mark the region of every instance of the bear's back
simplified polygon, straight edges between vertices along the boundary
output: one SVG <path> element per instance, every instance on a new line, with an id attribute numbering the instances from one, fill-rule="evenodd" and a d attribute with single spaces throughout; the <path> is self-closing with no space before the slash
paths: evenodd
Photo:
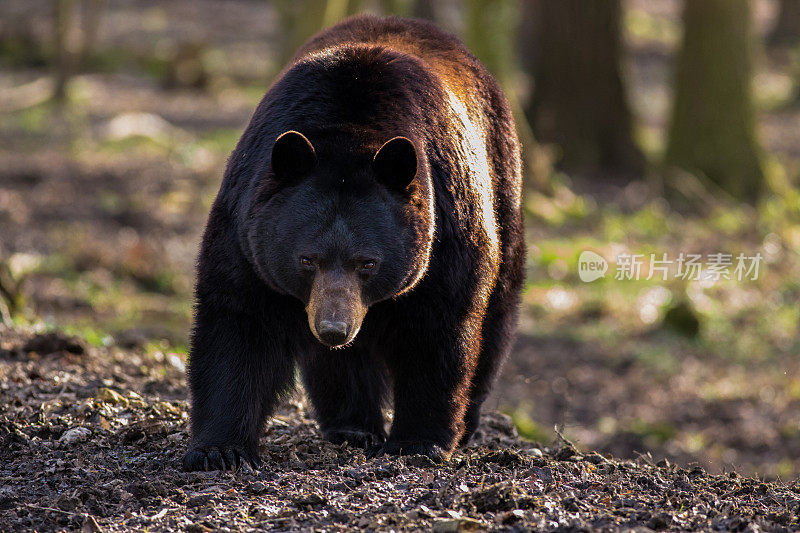
<path id="1" fill-rule="evenodd" d="M 299 60 L 308 55 L 318 53 L 331 48 L 340 48 L 344 46 L 374 45 L 405 53 L 423 60 L 451 85 L 463 84 L 465 80 L 491 78 L 480 63 L 469 51 L 458 38 L 442 30 L 432 23 L 423 20 L 394 17 L 380 17 L 369 15 L 360 15 L 348 19 L 316 35 L 301 48 L 294 57 L 292 62 Z"/>

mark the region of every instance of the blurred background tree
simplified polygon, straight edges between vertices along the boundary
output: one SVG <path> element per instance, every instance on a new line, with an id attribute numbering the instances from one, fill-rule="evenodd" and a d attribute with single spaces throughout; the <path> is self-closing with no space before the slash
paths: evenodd
<path id="1" fill-rule="evenodd" d="M 293 56 L 295 52 L 312 34 L 342 18 L 359 10 L 362 6 L 363 2 L 359 0 L 275 0 L 275 7 L 279 16 L 281 27 L 286 29 L 282 36 L 283 40 L 279 57 L 279 64 L 283 65 Z"/>
<path id="2" fill-rule="evenodd" d="M 75 70 L 79 52 L 79 44 L 78 30 L 81 26 L 76 22 L 78 2 L 74 0 L 55 0 L 53 4 L 54 10 L 54 42 L 53 47 L 55 51 L 55 68 L 53 98 L 61 103 L 66 97 L 67 86 Z"/>
<path id="3" fill-rule="evenodd" d="M 53 98 L 56 102 L 63 103 L 67 95 L 67 88 L 71 78 L 90 66 L 97 43 L 97 37 L 104 7 L 107 0 L 52 0 L 53 8 L 53 43 L 52 41 L 54 73 Z"/>
<path id="4" fill-rule="evenodd" d="M 750 3 L 746 0 L 689 0 L 684 3 L 684 38 L 677 60 L 675 79 L 675 94 L 666 155 L 667 164 L 698 173 L 738 200 L 756 202 L 763 188 L 763 174 L 760 149 L 755 128 L 755 112 L 751 87 L 753 52 Z"/>
<path id="5" fill-rule="evenodd" d="M 528 57 L 533 79 L 533 93 L 526 111 L 536 137 L 540 142 L 556 144 L 560 149 L 559 167 L 572 171 L 597 171 L 616 176 L 640 176 L 644 169 L 644 159 L 632 136 L 632 119 L 620 70 L 622 51 L 620 29 L 621 6 L 619 0 L 588 2 L 581 0 L 529 0 L 525 22 L 536 25 L 525 45 L 529 48 L 520 52 Z"/>
<path id="6" fill-rule="evenodd" d="M 465 7 L 465 23 L 464 38 L 470 49 L 493 74 L 504 87 L 508 88 L 512 82 L 516 68 L 515 39 L 516 33 L 515 29 L 518 18 L 518 6 L 516 0 L 467 0 Z"/>
<path id="7" fill-rule="evenodd" d="M 800 0 L 779 0 L 779 9 L 774 26 L 767 38 L 767 43 L 773 46 L 792 46 L 800 43 Z"/>
<path id="8" fill-rule="evenodd" d="M 412 0 L 413 5 L 412 16 L 433 21 L 437 20 L 436 13 L 436 4 L 435 0 Z M 388 12 L 394 12 L 393 10 Z"/>

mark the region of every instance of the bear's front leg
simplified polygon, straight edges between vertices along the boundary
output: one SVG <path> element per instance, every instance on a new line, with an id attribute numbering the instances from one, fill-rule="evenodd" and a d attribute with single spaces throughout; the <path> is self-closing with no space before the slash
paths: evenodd
<path id="1" fill-rule="evenodd" d="M 470 339 L 458 338 L 466 329 L 452 328 L 452 335 L 446 335 L 446 330 L 428 331 L 424 318 L 420 317 L 414 330 L 399 336 L 391 352 L 390 365 L 394 386 L 394 418 L 389 437 L 380 452 L 393 455 L 423 454 L 437 462 L 447 460 L 464 431 L 464 415 L 468 400 L 469 385 L 475 359 L 476 343 Z M 426 324 L 435 324 L 433 319 Z"/>
<path id="2" fill-rule="evenodd" d="M 194 327 L 188 367 L 188 379 L 191 392 L 191 444 L 184 457 L 184 467 L 188 470 L 234 469 L 244 462 L 256 468 L 260 463 L 257 447 L 260 434 L 280 395 L 290 390 L 293 383 L 294 364 L 283 325 L 263 312 L 233 311 L 218 305 L 212 300 L 199 298 Z"/>
<path id="3" fill-rule="evenodd" d="M 324 437 L 335 444 L 345 443 L 368 450 L 379 447 L 386 440 L 381 405 L 385 391 L 385 377 L 382 362 L 374 360 L 365 349 L 353 346 L 342 349 L 331 349 L 320 345 L 300 359 L 303 380 Z"/>

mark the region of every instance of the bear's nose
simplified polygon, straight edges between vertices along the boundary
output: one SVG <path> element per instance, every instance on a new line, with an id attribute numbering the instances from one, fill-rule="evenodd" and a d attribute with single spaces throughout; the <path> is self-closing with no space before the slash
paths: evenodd
<path id="1" fill-rule="evenodd" d="M 337 346 L 343 344 L 347 338 L 348 334 L 348 326 L 346 322 L 338 321 L 321 320 L 317 328 L 317 332 L 321 341 L 331 346 Z"/>

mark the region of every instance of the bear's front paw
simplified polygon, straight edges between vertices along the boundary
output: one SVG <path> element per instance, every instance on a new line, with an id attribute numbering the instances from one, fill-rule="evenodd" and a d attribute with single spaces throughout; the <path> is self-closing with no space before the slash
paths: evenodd
<path id="1" fill-rule="evenodd" d="M 437 444 L 430 442 L 408 441 L 403 441 L 389 440 L 382 446 L 375 451 L 374 456 L 389 455 L 393 455 L 397 456 L 402 455 L 406 456 L 411 455 L 422 455 L 427 457 L 435 463 L 439 464 L 444 462 L 449 459 L 450 454 Z"/>
<path id="2" fill-rule="evenodd" d="M 377 448 L 385 442 L 385 436 L 380 434 L 357 430 L 347 429 L 331 429 L 323 432 L 325 439 L 332 443 L 337 445 L 346 443 L 353 447 L 365 449 Z"/>
<path id="3" fill-rule="evenodd" d="M 184 454 L 183 464 L 185 471 L 212 470 L 235 470 L 241 467 L 256 469 L 260 467 L 262 463 L 257 453 L 251 453 L 240 447 L 229 445 L 224 445 L 220 446 L 193 446 Z"/>

